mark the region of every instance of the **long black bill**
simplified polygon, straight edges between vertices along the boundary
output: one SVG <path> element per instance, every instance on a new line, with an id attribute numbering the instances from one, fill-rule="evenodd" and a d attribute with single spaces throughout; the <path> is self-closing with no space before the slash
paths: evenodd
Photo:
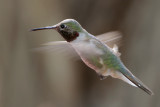
<path id="1" fill-rule="evenodd" d="M 46 26 L 48 27 L 44 27 L 31 29 L 31 31 L 35 31 L 48 29 L 56 29 L 58 27 L 56 26 Z"/>

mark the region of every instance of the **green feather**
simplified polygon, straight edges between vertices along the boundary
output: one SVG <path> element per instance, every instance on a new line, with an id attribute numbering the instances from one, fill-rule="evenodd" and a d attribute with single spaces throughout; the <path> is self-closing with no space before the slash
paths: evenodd
<path id="1" fill-rule="evenodd" d="M 104 66 L 99 62 L 99 58 L 97 57 L 92 57 L 91 59 L 93 62 L 92 61 L 93 65 L 94 65 L 99 68 L 102 68 Z"/>
<path id="2" fill-rule="evenodd" d="M 76 31 L 81 32 L 82 31 L 82 27 L 81 26 L 78 22 L 74 20 L 75 21 L 66 22 L 65 24 L 72 29 Z"/>

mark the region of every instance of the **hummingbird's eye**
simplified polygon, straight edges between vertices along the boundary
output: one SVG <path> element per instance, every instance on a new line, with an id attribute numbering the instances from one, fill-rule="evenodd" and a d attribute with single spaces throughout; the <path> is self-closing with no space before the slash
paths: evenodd
<path id="1" fill-rule="evenodd" d="M 63 29 L 67 26 L 63 24 L 62 24 L 59 26 Z"/>

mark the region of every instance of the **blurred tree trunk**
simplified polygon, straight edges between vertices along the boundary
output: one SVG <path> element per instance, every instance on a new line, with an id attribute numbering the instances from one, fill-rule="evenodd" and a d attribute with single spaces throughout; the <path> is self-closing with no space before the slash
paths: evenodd
<path id="1" fill-rule="evenodd" d="M 22 14 L 20 1 L 16 0 L 7 0 L 2 2 L 1 5 L 1 10 L 0 10 L 3 15 L 1 15 L 1 33 L 4 34 L 0 36 L 0 40 L 1 51 L 0 55 L 1 69 L 1 78 L 2 83 L 1 88 L 2 86 L 2 99 L 1 106 L 4 107 L 35 107 L 37 104 L 37 90 L 36 92 L 37 87 L 36 83 L 37 77 L 37 73 L 33 71 L 32 67 L 31 66 L 31 62 L 26 39 L 27 39 L 25 34 L 24 31 L 24 27 L 25 23 L 23 23 L 21 15 Z"/>
<path id="2" fill-rule="evenodd" d="M 128 105 L 127 103 L 124 105 L 128 106 L 132 105 L 133 107 L 137 106 L 146 107 L 152 107 L 150 106 L 158 107 L 160 103 L 156 100 L 160 97 L 158 90 L 160 87 L 160 85 L 155 85 L 158 84 L 159 66 L 160 60 L 158 59 L 160 54 L 159 45 L 160 35 L 159 37 L 160 32 L 159 30 L 160 22 L 160 18 L 159 7 L 160 1 L 153 1 L 149 0 L 141 1 L 135 0 L 132 4 L 127 13 L 125 19 L 124 17 L 123 22 L 121 25 L 122 30 L 125 32 L 125 43 L 126 43 L 125 47 L 127 48 L 124 54 L 128 56 L 123 56 L 124 59 L 128 59 L 125 61 L 129 68 L 147 85 L 152 89 L 155 94 L 156 95 L 152 96 L 142 95 L 142 91 L 139 91 L 135 94 L 129 92 L 129 91 L 125 90 L 123 91 L 127 92 L 126 94 L 130 95 L 126 100 L 126 102 L 128 98 Z"/>

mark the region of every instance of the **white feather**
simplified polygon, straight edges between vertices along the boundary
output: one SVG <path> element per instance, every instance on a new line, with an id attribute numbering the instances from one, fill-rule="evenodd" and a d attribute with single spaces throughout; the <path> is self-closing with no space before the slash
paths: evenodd
<path id="1" fill-rule="evenodd" d="M 108 69 L 107 72 L 103 73 L 103 76 L 112 76 L 113 78 L 117 78 L 122 80 L 127 83 L 133 86 L 138 87 L 128 79 L 121 73 L 119 71 L 115 71 L 110 69 Z"/>

